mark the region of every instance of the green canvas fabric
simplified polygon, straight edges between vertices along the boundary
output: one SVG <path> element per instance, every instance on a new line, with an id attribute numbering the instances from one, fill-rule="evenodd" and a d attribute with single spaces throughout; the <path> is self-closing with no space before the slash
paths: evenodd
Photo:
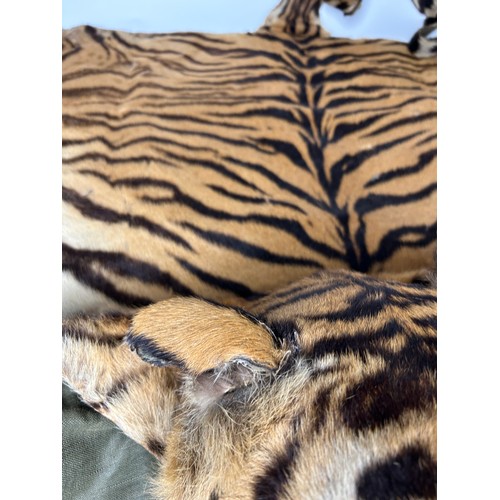
<path id="1" fill-rule="evenodd" d="M 63 385 L 62 438 L 62 500 L 152 500 L 153 498 L 148 491 L 155 471 L 156 461 L 149 453 L 119 430 L 113 423 L 82 403 L 70 389 Z"/>

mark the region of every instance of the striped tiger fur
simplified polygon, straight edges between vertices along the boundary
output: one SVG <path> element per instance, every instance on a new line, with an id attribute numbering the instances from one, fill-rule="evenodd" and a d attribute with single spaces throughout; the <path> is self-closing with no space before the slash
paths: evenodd
<path id="1" fill-rule="evenodd" d="M 195 298 L 177 297 L 143 308 L 134 315 L 90 316 L 67 319 L 63 325 L 63 371 L 65 381 L 80 394 L 83 400 L 115 423 L 159 459 L 160 467 L 155 483 L 155 496 L 160 499 L 257 499 L 299 499 L 322 500 L 436 498 L 436 294 L 433 286 L 424 284 L 403 284 L 348 271 L 321 271 L 253 303 L 248 311 L 229 308 Z"/>
<path id="2" fill-rule="evenodd" d="M 411 57 L 403 43 L 381 40 L 352 40 L 327 37 L 314 21 L 320 1 L 282 1 L 256 34 L 214 35 L 197 33 L 135 34 L 82 27 L 63 32 L 63 314 L 115 310 L 127 311 L 174 295 L 195 295 L 237 307 L 321 269 L 347 269 L 410 281 L 433 264 L 436 241 L 436 60 Z M 358 2 L 330 2 L 344 9 Z"/>
<path id="3" fill-rule="evenodd" d="M 390 280 L 422 281 L 423 270 L 433 266 L 436 243 L 436 67 L 433 59 L 415 59 L 403 43 L 380 40 L 355 41 L 330 37 L 318 22 L 320 1 L 282 0 L 256 33 L 244 35 L 212 35 L 197 33 L 158 35 L 131 34 L 83 27 L 63 32 L 63 313 L 75 316 L 63 321 L 63 378 L 87 402 L 160 460 L 155 490 L 157 498 L 264 499 L 435 498 L 436 487 L 435 289 L 425 284 L 406 284 Z M 325 1 L 351 14 L 360 1 Z M 419 39 L 409 50 L 423 56 Z"/>

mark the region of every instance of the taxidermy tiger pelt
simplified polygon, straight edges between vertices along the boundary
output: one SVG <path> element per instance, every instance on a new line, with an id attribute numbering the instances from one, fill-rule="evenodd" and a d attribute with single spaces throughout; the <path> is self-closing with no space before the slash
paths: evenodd
<path id="1" fill-rule="evenodd" d="M 436 486 L 436 289 L 427 271 L 436 264 L 436 68 L 434 40 L 429 39 L 437 2 L 413 1 L 428 19 L 409 43 L 331 38 L 318 23 L 320 0 L 282 0 L 256 33 L 241 35 L 182 33 L 162 35 L 131 34 L 81 27 L 63 33 L 63 380 L 86 402 L 158 458 L 160 465 L 154 492 L 159 499 L 364 499 L 435 498 Z M 326 2 L 352 14 L 358 0 Z"/>

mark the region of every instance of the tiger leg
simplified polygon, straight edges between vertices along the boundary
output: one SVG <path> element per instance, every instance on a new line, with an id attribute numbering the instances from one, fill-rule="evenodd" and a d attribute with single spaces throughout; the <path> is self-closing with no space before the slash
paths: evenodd
<path id="1" fill-rule="evenodd" d="M 408 48 L 415 56 L 423 58 L 436 56 L 437 50 L 437 37 L 429 37 L 430 34 L 437 30 L 437 0 L 412 0 L 417 9 L 426 16 L 423 26 L 414 35 L 408 44 Z"/>
<path id="2" fill-rule="evenodd" d="M 422 28 L 416 32 L 408 44 L 409 50 L 417 57 L 423 58 L 436 56 L 437 52 L 437 37 L 429 37 L 429 35 L 437 29 L 437 17 L 432 18 L 426 18 L 426 19 Z"/>
<path id="3" fill-rule="evenodd" d="M 262 30 L 283 31 L 294 36 L 314 35 L 329 36 L 320 26 L 319 19 L 319 10 L 323 1 L 328 4 L 341 10 L 346 14 L 352 14 L 359 6 L 362 0 L 281 0 L 274 10 L 270 13 L 261 29 Z"/>
<path id="4" fill-rule="evenodd" d="M 172 412 L 177 400 L 176 391 L 178 383 L 176 368 L 159 368 L 146 363 L 130 350 L 129 346 L 123 341 L 130 327 L 130 316 L 103 315 L 94 317 L 82 316 L 63 321 L 63 381 L 80 396 L 84 402 L 115 423 L 131 438 L 143 446 L 155 456 L 160 457 L 164 450 L 164 443 L 170 429 Z"/>

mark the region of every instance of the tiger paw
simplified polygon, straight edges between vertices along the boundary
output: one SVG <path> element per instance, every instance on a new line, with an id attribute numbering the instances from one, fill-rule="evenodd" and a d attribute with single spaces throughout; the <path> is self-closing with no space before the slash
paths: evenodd
<path id="1" fill-rule="evenodd" d="M 245 360 L 249 363 L 269 369 L 277 368 L 283 353 L 276 344 L 271 330 L 265 325 L 251 316 L 235 309 L 216 305 L 200 299 L 175 297 L 152 305 L 140 310 L 133 318 L 131 327 L 125 339 L 130 348 L 145 361 L 156 366 L 177 366 L 192 373 L 202 373 L 213 369 L 224 364 L 239 360 Z"/>

